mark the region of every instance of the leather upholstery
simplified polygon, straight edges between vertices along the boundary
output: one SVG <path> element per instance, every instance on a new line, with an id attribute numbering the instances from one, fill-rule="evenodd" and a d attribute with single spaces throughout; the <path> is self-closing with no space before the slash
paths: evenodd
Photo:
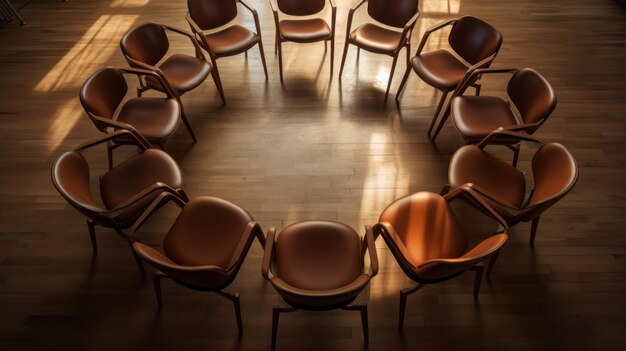
<path id="1" fill-rule="evenodd" d="M 98 116 L 111 119 L 114 115 L 119 105 L 123 100 L 128 90 L 128 86 L 122 73 L 115 69 L 110 67 L 106 67 L 98 70 L 83 83 L 79 94 L 82 105 L 86 111 Z"/>
<path id="2" fill-rule="evenodd" d="M 162 26 L 154 23 L 143 23 L 133 28 L 126 33 L 121 40 L 120 45 L 123 53 L 136 60 L 152 66 L 156 65 L 166 54 L 169 49 L 169 41 L 166 33 Z"/>
<path id="3" fill-rule="evenodd" d="M 228 23 L 236 18 L 238 12 L 236 0 L 188 0 L 187 2 L 189 13 L 194 22 L 203 30 L 208 30 L 220 27 Z"/>
<path id="4" fill-rule="evenodd" d="M 331 38 L 332 32 L 326 21 L 320 18 L 312 18 L 314 19 L 298 20 L 281 20 L 279 23 L 280 36 L 286 40 L 294 42 L 305 43 L 314 42 Z"/>
<path id="5" fill-rule="evenodd" d="M 441 49 L 426 52 L 412 58 L 411 63 L 413 70 L 417 73 L 420 78 L 430 85 L 441 90 L 453 90 L 459 84 L 466 74 L 468 67 L 447 50 Z"/>
<path id="6" fill-rule="evenodd" d="M 62 196 L 64 196 L 72 205 L 85 214 L 88 212 L 96 213 L 105 211 L 104 207 L 95 201 L 90 190 L 90 177 L 89 166 L 84 156 L 77 152 L 73 151 L 64 153 L 57 159 L 52 168 L 52 179 L 55 186 Z"/>
<path id="7" fill-rule="evenodd" d="M 503 40 L 501 33 L 495 28 L 486 22 L 478 18 L 470 16 L 465 16 L 458 19 L 452 26 L 448 39 L 451 48 L 462 58 L 472 66 L 499 51 Z"/>
<path id="8" fill-rule="evenodd" d="M 509 97 L 519 111 L 524 123 L 533 123 L 547 119 L 556 107 L 556 96 L 554 90 L 544 77 L 534 70 L 529 68 L 525 68 L 516 72 L 510 80 L 507 87 Z"/>
<path id="9" fill-rule="evenodd" d="M 556 143 L 549 143 L 540 148 L 534 155 L 532 163 L 534 183 L 535 188 L 531 199 L 529 205 L 536 205 L 548 201 L 558 199 L 566 194 L 573 186 L 577 179 L 578 171 L 578 167 L 574 158 L 563 145 Z"/>
<path id="10" fill-rule="evenodd" d="M 201 60 L 193 56 L 182 54 L 174 54 L 166 59 L 158 67 L 163 73 L 170 86 L 177 91 L 183 93 L 192 90 L 201 84 L 207 78 L 211 71 L 212 67 L 211 63 Z M 163 91 L 163 89 L 156 78 L 148 76 L 145 79 L 147 85 L 151 88 L 156 90 Z"/>
<path id="11" fill-rule="evenodd" d="M 280 11 L 288 15 L 295 16 L 308 16 L 316 14 L 320 12 L 324 9 L 326 0 L 277 0 L 277 4 Z"/>
<path id="12" fill-rule="evenodd" d="M 419 0 L 368 0 L 368 6 L 367 8 L 369 16 L 379 22 L 389 26 L 399 28 L 404 27 L 409 20 L 417 13 Z"/>
<path id="13" fill-rule="evenodd" d="M 481 139 L 499 127 L 507 127 L 516 126 L 520 124 L 513 113 L 508 103 L 504 100 L 498 97 L 488 96 L 458 96 L 451 101 L 451 117 L 455 127 L 464 138 L 473 140 L 477 139 Z"/>
<path id="14" fill-rule="evenodd" d="M 175 99 L 161 98 L 149 98 L 143 97 L 129 99 L 121 108 L 117 118 L 117 121 L 131 125 L 142 135 L 149 140 L 156 141 L 167 139 L 175 132 L 180 122 L 180 115 L 181 111 L 178 103 Z"/>
<path id="15" fill-rule="evenodd" d="M 390 30 L 371 23 L 366 23 L 353 30 L 350 34 L 350 40 L 354 42 L 359 47 L 371 52 L 385 54 L 391 54 L 398 49 L 401 37 L 401 32 Z"/>
<path id="16" fill-rule="evenodd" d="M 239 25 L 233 25 L 223 30 L 205 35 L 206 41 L 209 47 L 208 50 L 217 56 L 229 56 L 239 54 L 244 52 L 256 45 L 260 38 L 256 33 L 251 31 L 246 28 Z"/>

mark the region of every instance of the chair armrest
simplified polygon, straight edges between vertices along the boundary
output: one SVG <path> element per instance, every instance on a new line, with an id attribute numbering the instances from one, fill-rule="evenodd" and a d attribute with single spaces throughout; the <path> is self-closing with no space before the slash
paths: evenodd
<path id="1" fill-rule="evenodd" d="M 329 2 L 331 6 L 331 29 L 333 38 L 334 38 L 336 21 L 336 16 L 337 8 L 336 4 L 334 0 L 329 0 Z"/>
<path id="2" fill-rule="evenodd" d="M 109 141 L 113 141 L 121 136 L 125 136 L 130 138 L 142 151 L 151 148 L 151 145 L 141 139 L 134 133 L 129 130 L 123 129 L 122 130 L 118 130 L 112 133 L 109 133 L 102 137 L 95 140 L 84 143 L 75 148 L 74 151 L 80 152 L 87 149 L 102 143 Z"/>
<path id="3" fill-rule="evenodd" d="M 263 235 L 263 232 L 259 224 L 255 222 L 249 222 L 236 248 L 233 253 L 231 260 L 227 268 L 225 269 L 229 270 L 233 269 L 237 264 L 243 262 L 242 258 L 245 257 L 246 252 L 249 250 L 251 244 L 255 237 L 259 240 L 263 247 L 264 247 L 263 243 L 265 239 Z"/>
<path id="4" fill-rule="evenodd" d="M 463 94 L 470 84 L 474 82 L 479 75 L 491 74 L 514 73 L 518 71 L 518 69 L 502 68 L 503 69 L 480 68 L 472 68 L 475 67 L 481 67 L 478 65 L 485 65 L 485 62 L 489 62 L 494 59 L 496 54 L 494 54 L 474 65 L 469 68 L 464 77 L 459 84 L 452 95 L 451 99 L 455 97 L 463 95 Z"/>
<path id="5" fill-rule="evenodd" d="M 399 40 L 398 47 L 399 51 L 401 49 L 404 41 L 406 40 L 410 41 L 410 37 L 409 37 L 416 23 L 416 22 L 421 15 L 421 13 L 418 8 L 416 13 L 407 23 L 404 27 L 401 36 Z"/>
<path id="6" fill-rule="evenodd" d="M 188 37 L 194 46 L 196 53 L 196 57 L 199 59 L 206 61 L 206 58 L 202 52 L 196 39 L 194 35 L 183 30 L 179 28 L 167 25 L 161 24 L 161 26 L 169 30 L 174 32 L 185 36 Z"/>
<path id="7" fill-rule="evenodd" d="M 114 208 L 105 212 L 104 214 L 111 218 L 115 217 L 121 212 L 135 203 L 139 201 L 152 193 L 156 191 L 168 192 L 176 196 L 179 194 L 177 190 L 164 183 L 160 182 L 157 182 L 149 186 Z"/>
<path id="8" fill-rule="evenodd" d="M 471 183 L 454 189 L 445 195 L 444 194 L 444 198 L 449 202 L 450 202 L 460 197 L 467 196 L 476 202 L 481 208 L 482 212 L 486 213 L 503 226 L 504 230 L 503 231 L 504 233 L 508 232 L 508 224 L 492 207 L 488 205 L 486 201 L 471 188 Z"/>
<path id="9" fill-rule="evenodd" d="M 119 71 L 126 74 L 133 74 L 139 77 L 143 77 L 148 76 L 154 77 L 158 81 L 166 95 L 170 98 L 176 98 L 177 95 L 166 80 L 163 74 L 160 70 L 156 71 L 146 69 L 134 68 L 120 68 Z"/>
<path id="10" fill-rule="evenodd" d="M 416 267 L 408 259 L 410 255 L 405 246 L 399 237 L 393 226 L 388 222 L 380 222 L 376 225 L 382 230 L 383 238 L 392 252 L 396 258 L 398 262 L 407 267 L 411 267 L 414 271 Z M 399 257 L 394 254 L 395 249 L 399 250 L 398 251 Z"/>
<path id="11" fill-rule="evenodd" d="M 418 47 L 415 56 L 418 56 L 422 51 L 428 39 L 432 33 L 445 27 L 446 26 L 454 24 L 457 20 L 458 19 L 455 19 L 440 23 L 426 30 Z"/>
<path id="12" fill-rule="evenodd" d="M 257 34 L 260 38 L 261 34 L 261 31 L 259 19 L 257 10 L 246 0 L 238 0 L 244 7 L 252 13 L 254 19 L 255 25 L 257 32 Z"/>
<path id="13" fill-rule="evenodd" d="M 354 13 L 358 8 L 364 4 L 367 0 L 356 0 L 351 7 L 349 11 L 347 23 L 346 36 L 346 42 L 348 39 L 351 31 L 351 27 Z"/>
<path id="14" fill-rule="evenodd" d="M 147 148 L 151 148 L 152 144 L 141 134 L 131 125 L 107 118 L 105 118 L 89 113 L 89 115 L 100 123 L 104 124 L 117 130 L 125 130 L 131 132 L 135 139 L 139 139 L 141 143 L 148 146 Z"/>
<path id="15" fill-rule="evenodd" d="M 476 145 L 478 148 L 483 149 L 488 145 L 495 139 L 498 137 L 503 136 L 521 141 L 525 141 L 542 144 L 544 143 L 542 141 L 526 133 L 522 133 L 514 130 L 508 130 L 502 127 L 495 130 L 490 133 L 482 140 Z M 512 127 L 513 129 L 521 127 L 525 128 L 526 127 L 534 124 L 529 124 L 520 126 Z"/>
<path id="16" fill-rule="evenodd" d="M 144 211 L 141 215 L 135 222 L 131 228 L 130 235 L 134 235 L 134 234 L 145 222 L 149 218 L 157 211 L 169 201 L 172 201 L 176 204 L 182 209 L 187 203 L 177 195 L 168 192 L 164 192 L 158 195 L 152 202 Z"/>
<path id="17" fill-rule="evenodd" d="M 265 246 L 263 259 L 262 264 L 262 274 L 266 279 L 270 279 L 270 275 L 271 273 L 270 269 L 273 259 L 275 241 L 276 227 L 271 227 L 268 232 L 265 242 Z"/>
<path id="18" fill-rule="evenodd" d="M 369 253 L 371 270 L 372 270 L 370 277 L 373 277 L 377 275 L 379 270 L 379 263 L 377 254 L 376 250 L 375 241 L 372 228 L 371 226 L 365 226 L 366 233 L 363 242 L 364 247 L 368 250 Z"/>

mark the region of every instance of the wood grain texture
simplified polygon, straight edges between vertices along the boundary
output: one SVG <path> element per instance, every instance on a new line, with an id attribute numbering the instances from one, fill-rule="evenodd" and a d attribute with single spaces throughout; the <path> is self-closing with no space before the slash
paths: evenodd
<path id="1" fill-rule="evenodd" d="M 150 349 L 269 350 L 272 307 L 282 304 L 276 292 L 260 277 L 262 249 L 255 242 L 237 279 L 228 290 L 241 293 L 244 334 L 239 340 L 231 303 L 213 294 L 194 292 L 167 281 L 163 282 L 164 309 L 159 313 L 149 280 L 142 281 L 126 243 L 111 232 L 98 227 L 99 255 L 93 258 L 84 219 L 57 194 L 50 181 L 50 166 L 55 156 L 98 134 L 78 103 L 78 90 L 85 78 L 102 65 L 126 66 L 117 43 L 128 27 L 147 20 L 185 27 L 186 1 L 144 0 L 35 1 L 22 11 L 28 25 L 0 24 L 0 349 L 129 350 Z M 481 17 L 502 31 L 505 44 L 493 67 L 533 67 L 551 81 L 559 99 L 556 111 L 536 135 L 542 139 L 561 142 L 573 152 L 580 165 L 580 178 L 575 190 L 543 216 L 534 250 L 528 246 L 530 222 L 514 227 L 490 282 L 484 282 L 478 304 L 472 298 L 473 274 L 469 273 L 451 281 L 427 287 L 408 299 L 404 333 L 397 332 L 399 290 L 410 285 L 381 239 L 378 243 L 381 271 L 358 300 L 369 304 L 370 350 L 515 349 L 626 349 L 626 238 L 625 197 L 626 13 L 615 1 L 424 0 L 421 15 L 411 41 L 415 49 L 426 27 L 466 13 Z M 425 134 L 439 95 L 413 74 L 408 81 L 400 107 L 382 103 L 392 59 L 362 51 L 357 62 L 355 48 L 350 48 L 342 81 L 329 78 L 329 60 L 322 44 L 284 44 L 285 85 L 280 84 L 274 46 L 274 24 L 268 2 L 253 0 L 259 12 L 270 78 L 265 80 L 258 51 L 218 61 L 228 105 L 223 106 L 211 80 L 183 97 L 187 114 L 200 141 L 194 145 L 182 127 L 167 146 L 183 167 L 187 194 L 219 196 L 246 208 L 265 229 L 307 219 L 329 219 L 345 222 L 363 232 L 363 224 L 374 224 L 383 208 L 397 197 L 420 190 L 437 191 L 446 182 L 448 161 L 463 141 L 449 123 L 433 145 Z M 277 350 L 364 350 L 359 313 L 333 311 L 324 313 L 295 312 L 282 316 Z M 173 206 L 166 208 L 139 233 L 140 239 L 157 247 L 177 211 Z M 468 225 L 473 244 L 493 230 L 494 225 L 464 206 L 455 206 Z M 338 0 L 336 62 L 340 62 L 349 0 Z M 96 192 L 97 177 L 106 167 L 105 149 L 89 152 Z M 504 80 L 485 80 L 482 94 L 499 94 Z M 193 52 L 185 37 L 171 36 L 173 51 Z M 434 33 L 426 49 L 446 46 L 446 32 Z M 528 170 L 533 147 L 523 146 L 520 167 Z M 406 66 L 400 60 L 390 92 L 395 93 Z M 115 151 L 117 161 L 133 152 L 128 148 Z M 510 150 L 492 148 L 499 156 L 511 158 Z M 367 12 L 359 9 L 354 24 L 362 23 Z M 253 29 L 252 18 L 245 12 L 240 19 Z"/>

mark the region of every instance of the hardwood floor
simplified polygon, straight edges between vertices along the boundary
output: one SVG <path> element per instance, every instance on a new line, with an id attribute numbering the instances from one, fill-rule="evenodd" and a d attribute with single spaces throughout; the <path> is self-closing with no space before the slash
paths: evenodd
<path id="1" fill-rule="evenodd" d="M 271 308 L 282 301 L 260 274 L 262 250 L 255 242 L 237 279 L 228 290 L 241 293 L 244 334 L 239 340 L 231 303 L 213 294 L 195 292 L 164 280 L 164 308 L 159 314 L 149 280 L 141 279 L 126 243 L 110 231 L 98 228 L 99 255 L 93 257 L 84 219 L 55 192 L 49 174 L 53 158 L 82 142 L 100 135 L 85 115 L 78 100 L 78 90 L 85 78 L 101 65 L 125 66 L 117 43 L 127 28 L 144 21 L 157 21 L 185 28 L 186 1 L 145 0 L 35 1 L 21 12 L 28 25 L 0 24 L 0 299 L 0 350 L 46 349 L 57 350 L 134 350 L 145 349 L 266 350 L 270 348 Z M 541 139 L 561 142 L 575 154 L 581 170 L 577 188 L 543 216 L 534 250 L 528 246 L 530 223 L 515 226 L 490 282 L 484 283 L 478 304 L 472 299 L 472 273 L 426 288 L 409 298 L 404 333 L 397 331 L 399 290 L 410 285 L 382 240 L 377 241 L 382 270 L 359 299 L 370 304 L 370 350 L 513 349 L 626 349 L 626 185 L 626 122 L 626 11 L 614 1 L 428 0 L 421 3 L 422 14 L 412 38 L 414 51 L 426 27 L 468 13 L 485 19 L 503 32 L 504 46 L 493 67 L 534 67 L 551 82 L 558 96 L 557 110 L 537 134 Z M 329 79 L 329 57 L 322 44 L 284 44 L 285 85 L 280 84 L 274 46 L 274 25 L 268 1 L 251 0 L 258 9 L 270 77 L 265 81 L 258 50 L 218 61 L 228 105 L 223 106 L 211 79 L 182 99 L 199 141 L 194 145 L 182 126 L 167 146 L 184 171 L 187 194 L 219 196 L 246 208 L 265 229 L 311 218 L 339 220 L 360 229 L 375 222 L 381 210 L 396 197 L 420 190 L 437 191 L 446 182 L 448 160 L 463 141 L 448 122 L 434 145 L 427 140 L 426 132 L 439 95 L 412 73 L 398 108 L 393 101 L 382 105 L 392 58 L 362 52 L 357 62 L 355 48 L 350 48 L 342 81 L 337 80 L 349 0 L 338 0 L 335 74 Z M 299 312 L 281 317 L 277 350 L 365 350 L 358 313 L 334 311 L 322 313 Z M 138 234 L 141 240 L 157 247 L 177 211 L 173 206 L 165 208 Z M 465 206 L 456 206 L 470 229 L 473 243 L 490 233 L 495 226 Z M 105 149 L 89 152 L 95 192 L 98 174 L 106 168 Z M 482 93 L 495 95 L 502 87 L 502 80 L 486 80 Z M 172 50 L 192 52 L 186 38 L 172 36 Z M 445 32 L 433 34 L 427 49 L 446 45 Z M 523 146 L 520 167 L 528 170 L 532 147 Z M 395 93 L 405 68 L 403 60 L 398 64 L 391 92 Z M 134 151 L 120 148 L 115 155 L 117 161 Z M 366 10 L 359 10 L 355 23 L 365 20 Z M 502 157 L 512 157 L 508 150 L 493 148 Z M 253 29 L 251 17 L 246 12 L 242 20 Z"/>

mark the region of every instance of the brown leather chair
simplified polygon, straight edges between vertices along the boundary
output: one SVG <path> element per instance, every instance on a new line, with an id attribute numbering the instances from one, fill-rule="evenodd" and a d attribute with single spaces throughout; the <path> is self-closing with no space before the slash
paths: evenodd
<path id="1" fill-rule="evenodd" d="M 499 252 L 508 239 L 506 222 L 467 187 L 460 187 L 444 196 L 429 192 L 418 192 L 396 200 L 383 211 L 374 229 L 375 236 L 382 235 L 389 248 L 399 265 L 408 277 L 417 282 L 417 286 L 400 290 L 399 328 L 403 327 L 407 296 L 427 285 L 452 279 L 468 270 L 475 270 L 474 298 L 478 298 L 484 268 L 480 263 L 490 259 L 486 274 L 489 278 Z M 474 198 L 478 208 L 500 223 L 504 228 L 503 233 L 492 235 L 468 251 L 468 238 L 463 228 L 448 204 L 455 198 Z"/>
<path id="2" fill-rule="evenodd" d="M 534 70 L 529 68 L 519 69 L 479 69 L 470 73 L 458 90 L 451 101 L 451 116 L 454 126 L 468 144 L 473 143 L 478 143 L 490 133 L 499 128 L 506 130 L 533 134 L 549 117 L 556 107 L 556 96 L 551 86 L 544 77 Z M 507 90 L 509 101 L 493 96 L 464 96 L 462 92 L 466 90 L 468 82 L 474 80 L 474 77 L 479 75 L 483 76 L 498 73 L 513 73 L 507 85 Z M 505 137 L 491 139 L 490 144 L 500 143 L 505 145 L 514 151 L 513 166 L 516 166 L 519 153 L 519 145 Z"/>
<path id="3" fill-rule="evenodd" d="M 448 171 L 449 185 L 441 192 L 460 187 L 466 187 L 470 188 L 495 210 L 511 226 L 515 225 L 520 222 L 532 221 L 530 244 L 534 245 L 535 238 L 540 218 L 543 213 L 567 194 L 574 186 L 578 177 L 578 167 L 575 159 L 563 145 L 556 143 L 543 144 L 536 152 L 532 160 L 532 167 L 534 188 L 527 197 L 526 192 L 526 180 L 523 172 L 490 154 L 483 148 L 493 140 L 504 137 L 512 140 L 542 143 L 528 134 L 506 131 L 501 129 L 491 133 L 481 142 L 477 145 L 467 145 L 460 148 L 452 157 Z"/>
<path id="4" fill-rule="evenodd" d="M 447 108 L 435 133 L 431 136 L 433 128 L 449 93 L 455 90 L 462 81 L 467 73 L 479 68 L 489 67 L 497 55 L 502 44 L 503 39 L 501 33 L 495 28 L 486 22 L 478 18 L 470 16 L 465 16 L 458 19 L 447 21 L 430 28 L 425 32 L 414 57 L 410 60 L 399 88 L 396 94 L 396 102 L 399 102 L 400 96 L 409 76 L 411 67 L 423 81 L 441 91 L 442 95 L 428 131 L 429 136 L 433 141 L 438 134 L 449 113 Z M 422 52 L 430 35 L 434 32 L 450 25 L 452 26 L 448 38 L 448 42 L 454 53 L 444 49 L 438 49 L 424 53 Z M 477 77 L 467 83 L 475 88 L 478 96 L 480 90 L 480 85 L 475 83 Z"/>
<path id="5" fill-rule="evenodd" d="M 182 119 L 195 142 L 195 136 L 185 116 L 181 114 L 181 105 L 170 90 L 167 84 L 156 72 L 140 69 L 119 69 L 106 67 L 98 70 L 83 83 L 79 94 L 81 103 L 87 114 L 98 130 L 108 133 L 114 130 L 128 130 L 144 141 L 164 149 L 166 141 L 172 136 L 177 129 Z M 124 101 L 128 90 L 128 85 L 124 76 L 130 74 L 140 77 L 147 76 L 160 83 L 165 94 L 166 98 L 154 97 L 142 97 L 132 98 Z M 108 142 L 107 149 L 109 168 L 113 167 L 112 150 L 124 144 Z"/>
<path id="6" fill-rule="evenodd" d="M 70 205 L 86 217 L 94 255 L 97 254 L 97 244 L 95 234 L 95 225 L 113 229 L 131 245 L 135 240 L 132 235 L 126 234 L 124 230 L 130 228 L 155 198 L 162 194 L 168 194 L 182 201 L 187 201 L 187 197 L 181 188 L 182 184 L 182 173 L 175 160 L 164 151 L 152 148 L 130 131 L 120 130 L 88 143 L 82 145 L 72 151 L 64 153 L 53 164 L 51 173 L 54 186 Z M 96 145 L 120 138 L 124 138 L 139 148 L 140 152 L 121 162 L 100 177 L 100 202 L 95 200 L 90 189 L 90 167 L 82 152 Z M 139 256 L 134 255 L 141 272 L 145 276 L 144 269 Z"/>
<path id="7" fill-rule="evenodd" d="M 257 10 L 246 0 L 187 0 L 188 10 L 186 17 L 193 32 L 201 47 L 208 52 L 213 64 L 214 78 L 217 84 L 221 87 L 221 81 L 216 60 L 220 58 L 246 53 L 249 49 L 258 44 L 266 80 L 268 76 L 265 59 Z M 256 33 L 242 26 L 235 24 L 216 30 L 228 24 L 236 18 L 238 14 L 237 2 L 241 4 L 252 13 L 255 23 Z M 202 31 L 218 30 L 207 34 Z"/>
<path id="8" fill-rule="evenodd" d="M 207 61 L 202 51 L 193 35 L 175 27 L 154 23 L 143 23 L 131 29 L 121 38 L 120 45 L 124 56 L 131 67 L 146 69 L 156 72 L 167 82 L 182 106 L 181 95 L 196 88 L 212 73 L 214 77 L 214 81 L 222 99 L 225 103 L 222 86 L 212 70 L 212 64 Z M 166 57 L 170 47 L 167 31 L 177 33 L 189 38 L 195 48 L 195 56 L 183 54 L 173 54 Z M 152 89 L 163 91 L 161 85 L 151 76 L 147 76 L 144 81 L 140 80 L 141 87 L 137 89 L 139 97 L 146 90 Z"/>
<path id="9" fill-rule="evenodd" d="M 229 286 L 235 278 L 255 237 L 263 247 L 265 243 L 263 231 L 248 212 L 233 204 L 218 198 L 207 196 L 196 197 L 187 203 L 175 196 L 164 193 L 155 199 L 132 228 L 133 233 L 157 210 L 169 200 L 173 200 L 182 210 L 165 236 L 163 244 L 164 253 L 137 241 L 133 245 L 134 250 L 147 263 L 157 270 L 153 275 L 153 282 L 159 308 L 163 307 L 160 280 L 168 277 L 186 287 L 201 291 L 211 291 L 230 300 L 234 303 L 239 334 L 242 335 L 242 321 L 240 307 L 239 295 L 221 291 Z"/>
<path id="10" fill-rule="evenodd" d="M 349 44 L 357 46 L 358 50 L 363 49 L 375 53 L 388 55 L 394 57 L 384 101 L 386 103 L 399 53 L 406 46 L 408 63 L 410 52 L 410 40 L 413 29 L 420 15 L 418 8 L 418 0 L 356 0 L 349 11 L 345 42 L 339 77 L 341 79 Z M 352 20 L 355 11 L 367 1 L 368 3 L 367 10 L 370 17 L 386 26 L 396 28 L 402 28 L 402 31 L 388 29 L 374 23 L 365 23 L 351 31 Z"/>
<path id="11" fill-rule="evenodd" d="M 282 42 L 309 43 L 324 41 L 325 48 L 329 40 L 331 46 L 330 63 L 331 78 L 332 77 L 334 58 L 334 39 L 336 16 L 336 5 L 334 0 L 328 0 L 332 8 L 331 23 L 331 27 L 323 18 L 291 19 L 286 19 L 280 20 L 279 16 L 279 12 L 290 16 L 305 17 L 311 16 L 320 12 L 324 9 L 326 0 L 270 0 L 270 4 L 274 15 L 276 30 L 275 51 L 279 56 L 279 68 L 281 83 L 283 79 L 282 48 Z"/>
<path id="12" fill-rule="evenodd" d="M 271 282 L 274 287 L 290 307 L 286 308 L 277 307 L 273 309 L 272 338 L 272 348 L 275 347 L 280 312 L 290 312 L 299 309 L 314 311 L 321 311 L 339 308 L 360 311 L 361 315 L 365 342 L 368 342 L 367 305 L 349 305 L 367 285 L 370 279 L 378 273 L 378 260 L 371 228 L 366 226 L 366 234 L 362 241 L 355 230 L 343 223 L 324 221 L 305 221 L 286 226 L 276 237 L 276 228 L 270 228 L 266 242 L 262 270 L 263 276 Z M 365 272 L 363 257 L 365 250 L 369 250 L 371 273 Z"/>

